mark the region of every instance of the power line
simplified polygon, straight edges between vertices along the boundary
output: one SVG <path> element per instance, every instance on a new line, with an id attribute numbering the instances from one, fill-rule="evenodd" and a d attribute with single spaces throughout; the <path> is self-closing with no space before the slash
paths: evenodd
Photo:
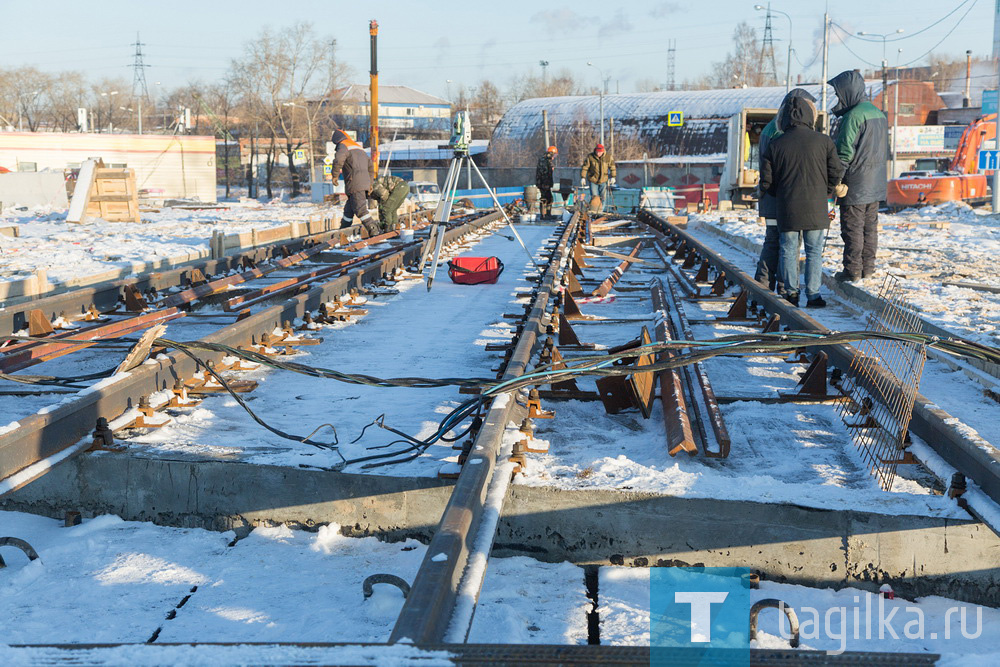
<path id="1" fill-rule="evenodd" d="M 906 63 L 902 66 L 908 66 L 922 59 L 932 52 L 944 42 L 958 27 L 964 20 L 975 6 L 979 0 L 973 0 L 972 4 L 970 5 L 968 9 L 950 30 L 930 49 L 913 60 Z"/>
<path id="2" fill-rule="evenodd" d="M 957 6 L 940 19 L 921 29 L 915 32 L 891 39 L 884 40 L 886 43 L 891 42 L 900 41 L 914 37 L 925 32 L 938 25 L 960 9 L 964 5 L 971 1 L 974 6 L 978 0 L 963 0 Z M 851 36 L 861 41 L 876 42 L 882 42 L 882 39 L 870 39 L 864 36 L 852 35 Z"/>
<path id="3" fill-rule="evenodd" d="M 136 41 L 133 45 L 135 48 L 132 65 L 133 71 L 132 96 L 134 100 L 137 96 L 137 92 L 141 93 L 142 99 L 148 99 L 148 92 L 145 74 L 145 68 L 149 66 L 144 63 L 142 49 L 143 44 L 140 40 L 138 31 Z"/>

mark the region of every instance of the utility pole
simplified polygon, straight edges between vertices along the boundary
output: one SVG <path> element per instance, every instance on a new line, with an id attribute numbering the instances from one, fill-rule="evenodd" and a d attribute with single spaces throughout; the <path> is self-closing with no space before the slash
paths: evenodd
<path id="1" fill-rule="evenodd" d="M 148 96 L 148 92 L 145 74 L 145 68 L 149 66 L 143 62 L 142 44 L 140 39 L 138 31 L 136 41 L 133 45 L 135 48 L 132 67 L 133 71 L 132 98 L 137 101 L 137 130 L 140 135 L 143 133 L 143 119 L 142 110 L 143 100 Z"/>
<path id="2" fill-rule="evenodd" d="M 377 45 L 378 25 L 377 20 L 371 20 L 369 25 L 371 66 L 370 73 L 370 141 L 371 157 L 376 177 L 378 176 L 379 158 L 379 118 L 378 95 Z"/>
<path id="3" fill-rule="evenodd" d="M 675 90 L 675 65 L 676 43 L 675 39 L 668 40 L 667 63 L 667 73 L 666 90 Z"/>
<path id="4" fill-rule="evenodd" d="M 765 26 L 761 52 L 761 61 L 769 65 L 769 72 L 773 80 L 777 80 L 776 66 L 772 28 L 770 3 L 768 3 L 765 21 Z"/>
<path id="5" fill-rule="evenodd" d="M 992 195 L 992 211 L 995 213 L 1000 211 L 1000 178 L 998 178 L 1000 169 L 995 169 L 993 174 Z M 1000 148 L 1000 104 L 998 104 L 998 108 L 995 114 L 995 135 L 994 148 Z M 993 62 L 998 65 L 997 88 L 1000 91 L 1000 61 L 996 60 Z M 1000 96 L 1000 92 L 998 92 L 998 96 Z"/>
<path id="6" fill-rule="evenodd" d="M 823 131 L 828 134 L 830 125 L 828 114 L 826 113 L 828 109 L 828 95 L 827 91 L 828 71 L 829 41 L 829 29 L 830 21 L 828 13 L 824 13 L 823 48 L 822 72 L 820 85 L 821 89 L 821 105 L 825 120 Z"/>
<path id="7" fill-rule="evenodd" d="M 547 110 L 543 110 L 542 113 L 544 133 L 544 139 L 546 151 L 550 145 L 549 135 L 548 114 Z"/>
<path id="8" fill-rule="evenodd" d="M 966 51 L 967 61 L 967 67 L 963 103 L 963 107 L 967 108 L 970 106 L 971 88 L 971 57 L 972 53 L 971 49 Z"/>

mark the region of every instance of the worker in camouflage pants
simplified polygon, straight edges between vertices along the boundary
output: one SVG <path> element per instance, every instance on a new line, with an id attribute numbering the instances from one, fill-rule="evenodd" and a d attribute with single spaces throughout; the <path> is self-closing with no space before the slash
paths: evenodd
<path id="1" fill-rule="evenodd" d="M 409 191 L 409 184 L 401 178 L 390 175 L 386 175 L 377 179 L 372 191 L 372 196 L 378 203 L 379 222 L 383 231 L 392 231 L 398 226 L 398 210 L 405 200 Z"/>

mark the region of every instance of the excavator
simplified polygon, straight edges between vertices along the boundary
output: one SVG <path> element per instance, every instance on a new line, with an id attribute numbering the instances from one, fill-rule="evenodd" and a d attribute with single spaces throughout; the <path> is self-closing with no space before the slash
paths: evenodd
<path id="1" fill-rule="evenodd" d="M 996 114 L 988 114 L 971 123 L 964 131 L 948 170 L 943 172 L 919 171 L 904 172 L 899 177 L 888 181 L 887 206 L 892 209 L 938 204 L 949 201 L 962 201 L 974 205 L 984 203 L 989 200 L 987 174 L 976 173 L 978 165 L 978 153 L 984 142 L 994 140 L 996 136 Z"/>

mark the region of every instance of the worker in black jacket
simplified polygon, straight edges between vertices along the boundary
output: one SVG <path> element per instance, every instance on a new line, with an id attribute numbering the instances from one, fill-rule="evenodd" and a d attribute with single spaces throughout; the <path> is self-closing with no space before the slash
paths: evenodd
<path id="1" fill-rule="evenodd" d="M 762 191 L 758 200 L 758 215 L 765 220 L 766 231 L 754 279 L 763 284 L 773 291 L 777 287 L 780 237 L 777 226 L 777 206 L 774 196 Z M 815 99 L 809 92 L 801 88 L 796 88 L 787 93 L 776 115 L 761 131 L 758 146 L 758 169 L 762 170 L 763 159 L 770 142 L 783 134 L 783 130 L 779 123 L 781 108 L 791 97 L 803 97 L 814 103 Z"/>
<path id="2" fill-rule="evenodd" d="M 374 168 L 370 158 L 361 145 L 354 141 L 342 130 L 333 131 L 331 141 L 337 145 L 331 169 L 332 178 L 334 185 L 343 171 L 347 199 L 343 214 L 342 226 L 350 226 L 356 214 L 370 235 L 376 235 L 381 231 L 368 209 L 368 200 L 374 179 Z"/>
<path id="3" fill-rule="evenodd" d="M 840 221 L 842 238 L 844 242 L 843 269 L 834 276 L 840 281 L 851 281 L 868 278 L 874 274 L 877 245 L 879 203 L 887 198 L 888 125 L 886 116 L 866 98 L 864 79 L 858 71 L 850 70 L 841 73 L 829 81 L 838 98 L 838 103 L 831 112 L 840 119 L 835 139 L 839 157 L 847 169 L 842 181 L 849 187 L 849 192 L 840 202 Z"/>
<path id="4" fill-rule="evenodd" d="M 846 187 L 840 184 L 845 169 L 830 138 L 814 130 L 817 110 L 809 100 L 797 97 L 787 100 L 782 109 L 779 122 L 784 134 L 770 142 L 762 163 L 760 189 L 776 197 L 778 230 L 780 235 L 780 252 L 779 269 L 785 299 L 797 306 L 799 302 L 799 247 L 804 242 L 806 254 L 806 285 L 807 307 L 819 308 L 826 305 L 819 293 L 822 274 L 822 254 L 826 231 L 829 227 L 828 198 L 846 194 Z"/>
<path id="5" fill-rule="evenodd" d="M 541 219 L 546 220 L 550 218 L 553 199 L 552 191 L 553 185 L 554 158 L 558 152 L 556 146 L 552 145 L 546 151 L 539 159 L 536 166 L 536 174 L 535 181 L 540 193 L 540 211 Z"/>

